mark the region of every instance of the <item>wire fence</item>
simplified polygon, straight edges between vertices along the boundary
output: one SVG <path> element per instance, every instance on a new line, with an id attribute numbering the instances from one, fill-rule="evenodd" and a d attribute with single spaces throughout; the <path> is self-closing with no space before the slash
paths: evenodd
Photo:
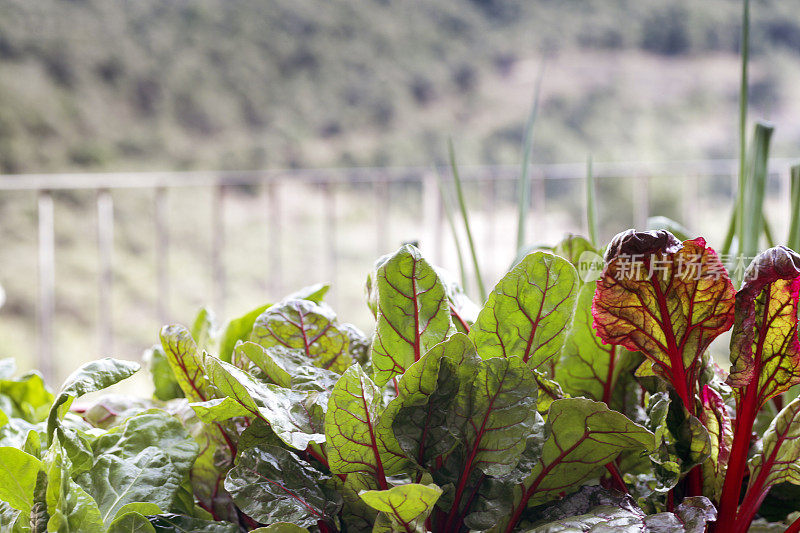
<path id="1" fill-rule="evenodd" d="M 146 256 L 151 264 L 140 277 L 149 295 L 136 314 L 146 315 L 146 329 L 157 323 L 191 319 L 179 305 L 184 292 L 194 293 L 192 303 L 207 301 L 218 314 L 242 312 L 317 280 L 329 280 L 333 285 L 331 304 L 366 328 L 370 319 L 361 301 L 360 287 L 375 258 L 408 241 L 418 242 L 430 261 L 457 271 L 453 234 L 448 227 L 436 174 L 450 182 L 448 169 L 417 167 L 224 172 L 175 172 L 0 175 L 0 202 L 35 201 L 36 291 L 21 288 L 23 277 L 0 274 L 0 282 L 10 297 L 35 298 L 35 324 L 28 324 L 36 337 L 33 363 L 51 383 L 65 374 L 57 359 L 59 322 L 76 310 L 60 306 L 60 283 L 81 284 L 85 293 L 94 293 L 94 325 L 82 334 L 95 337 L 100 354 L 139 351 L 149 342 L 129 332 L 130 316 L 120 317 L 124 297 L 142 297 L 126 270 L 136 257 Z M 603 239 L 627 227 L 644 228 L 651 213 L 675 217 L 693 231 L 704 229 L 712 243 L 724 233 L 734 191 L 736 160 L 712 160 L 657 163 L 594 163 Z M 489 284 L 499 279 L 514 257 L 517 166 L 461 168 L 480 254 L 481 267 Z M 528 242 L 552 242 L 566 232 L 585 233 L 585 166 L 581 164 L 533 165 L 531 175 L 532 203 L 528 226 Z M 767 198 L 768 212 L 779 235 L 788 222 L 789 160 L 773 159 L 770 164 Z M 78 280 L 57 278 L 60 245 L 71 239 L 96 252 L 95 275 Z M 73 207 L 94 223 L 94 232 L 62 226 L 58 218 L 63 193 L 84 195 Z M 146 235 L 135 257 L 121 234 Z M 204 278 L 206 291 L 185 286 L 189 278 Z M 22 254 L 34 244 L 16 241 Z M 136 191 L 136 208 L 125 204 Z"/>

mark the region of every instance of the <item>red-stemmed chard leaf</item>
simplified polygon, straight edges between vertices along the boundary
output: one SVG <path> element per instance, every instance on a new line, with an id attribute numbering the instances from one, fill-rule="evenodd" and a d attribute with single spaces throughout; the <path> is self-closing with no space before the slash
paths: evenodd
<path id="1" fill-rule="evenodd" d="M 696 415 L 695 399 L 699 392 L 697 383 L 701 371 L 702 355 L 713 340 L 732 326 L 735 292 L 731 281 L 713 249 L 707 247 L 704 239 L 698 238 L 681 243 L 670 233 L 664 230 L 641 232 L 629 230 L 616 236 L 610 244 L 605 256 L 606 264 L 596 290 L 593 302 L 594 327 L 604 342 L 640 352 L 652 361 L 654 370 L 672 384 L 689 412 Z"/>
<path id="2" fill-rule="evenodd" d="M 377 324 L 371 352 L 375 383 L 380 386 L 401 375 L 433 346 L 446 339 L 453 329 L 450 313 L 450 307 L 444 287 L 436 272 L 425 260 L 418 249 L 410 245 L 406 245 L 379 266 L 375 275 L 374 285 L 377 292 Z"/>
<path id="3" fill-rule="evenodd" d="M 784 482 L 800 485 L 800 397 L 785 407 L 772 422 L 762 438 L 763 449 L 761 453 L 754 456 L 749 462 L 751 475 L 746 494 L 738 514 L 734 531 L 744 533 L 773 485 Z"/>
<path id="4" fill-rule="evenodd" d="M 555 400 L 549 410 L 546 433 L 549 435 L 543 446 L 539 461 L 528 476 L 515 488 L 513 510 L 504 522 L 502 530 L 508 533 L 513 531 L 528 506 L 542 503 L 558 498 L 561 493 L 577 489 L 582 483 L 603 471 L 608 463 L 615 460 L 620 453 L 631 450 L 653 451 L 656 443 L 653 433 L 617 412 L 609 410 L 604 403 L 581 398 Z"/>
<path id="5" fill-rule="evenodd" d="M 237 453 L 234 430 L 224 422 L 213 422 L 202 430 L 192 433 L 201 448 L 201 453 L 192 467 L 191 476 L 194 493 L 203 508 L 212 511 L 216 517 L 235 516 L 235 508 L 230 497 L 222 486 L 226 467 L 230 466 Z M 160 335 L 163 349 L 177 381 L 189 402 L 207 402 L 216 399 L 216 389 L 206 373 L 207 360 L 212 357 L 199 350 L 189 331 L 183 326 L 173 325 L 162 328 Z M 220 466 L 218 450 L 226 448 L 226 465 Z"/>
<path id="6" fill-rule="evenodd" d="M 287 450 L 276 446 L 260 446 L 246 449 L 239 457 L 236 466 L 228 472 L 224 485 L 242 511 L 259 522 L 267 524 L 278 522 L 286 522 L 305 527 L 317 526 L 319 522 L 327 523 L 332 527 L 335 522 L 335 517 L 342 505 L 342 499 L 335 491 L 328 489 L 330 478 Z"/>
<path id="7" fill-rule="evenodd" d="M 452 507 L 445 522 L 444 531 L 458 530 L 458 526 L 469 511 L 471 503 L 484 475 L 499 476 L 510 473 L 517 464 L 527 444 L 527 440 L 541 420 L 536 411 L 537 383 L 534 375 L 520 357 L 489 359 L 481 362 L 471 383 L 462 383 L 450 412 L 448 427 L 457 435 L 462 444 L 461 453 L 456 455 L 461 461 Z M 480 474 L 479 481 L 475 483 L 475 474 Z"/>
<path id="8" fill-rule="evenodd" d="M 352 473 L 367 474 L 374 479 L 381 490 L 389 489 L 386 477 L 401 472 L 407 463 L 405 456 L 398 450 L 390 449 L 384 435 L 391 430 L 391 424 L 381 425 L 381 415 L 383 411 L 381 392 L 359 365 L 353 365 L 340 378 L 331 394 L 325 418 L 325 434 L 329 468 L 334 474 L 347 475 Z"/>
<path id="9" fill-rule="evenodd" d="M 398 381 L 398 396 L 390 402 L 382 416 L 391 420 L 392 428 L 390 439 L 396 439 L 398 447 L 421 467 L 432 470 L 442 463 L 444 456 L 456 446 L 457 439 L 448 426 L 448 413 L 462 383 L 471 383 L 474 379 L 480 361 L 475 351 L 475 347 L 466 335 L 457 332 L 446 341 L 437 345 L 426 353 L 420 360 L 409 368 Z"/>
<path id="10" fill-rule="evenodd" d="M 352 362 L 348 349 L 349 345 L 349 335 L 340 329 L 335 314 L 327 305 L 301 299 L 289 299 L 270 307 L 257 318 L 249 339 L 265 348 L 276 346 L 303 350 L 307 357 L 317 366 L 340 373 L 344 372 Z"/>
<path id="11" fill-rule="evenodd" d="M 760 409 L 767 401 L 800 382 L 800 343 L 798 339 L 798 297 L 800 293 L 800 255 L 780 245 L 757 255 L 745 273 L 745 280 L 736 298 L 736 319 L 731 340 L 731 371 L 728 382 L 736 392 L 736 426 L 731 455 L 721 496 L 719 530 L 724 531 L 741 522 L 735 517 L 750 444 L 750 437 L 755 419 Z"/>
<path id="12" fill-rule="evenodd" d="M 561 350 L 568 327 L 571 321 L 578 289 L 577 271 L 566 259 L 544 252 L 535 252 L 528 255 L 498 282 L 480 313 L 469 334 L 482 358 L 518 356 L 531 368 L 552 375 L 557 358 Z"/>
<path id="13" fill-rule="evenodd" d="M 380 532 L 397 532 L 414 533 L 418 531 L 426 531 L 424 521 L 430 514 L 442 493 L 442 489 L 434 484 L 421 484 L 411 483 L 380 491 L 370 490 L 361 492 L 359 497 L 371 507 L 379 511 L 373 531 Z"/>

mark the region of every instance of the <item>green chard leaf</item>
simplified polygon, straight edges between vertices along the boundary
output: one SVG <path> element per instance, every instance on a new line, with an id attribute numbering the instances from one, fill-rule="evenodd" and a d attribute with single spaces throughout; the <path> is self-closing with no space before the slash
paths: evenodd
<path id="1" fill-rule="evenodd" d="M 250 360 L 262 373 L 264 378 L 281 387 L 299 390 L 331 391 L 341 375 L 329 370 L 314 366 L 305 354 L 304 350 L 277 346 L 266 348 L 250 341 L 237 344 L 234 353 L 234 360 Z"/>
<path id="2" fill-rule="evenodd" d="M 9 377 L 0 380 L 0 396 L 10 403 L 10 409 L 5 408 L 7 417 L 20 418 L 31 423 L 37 423 L 46 419 L 50 406 L 55 398 L 45 384 L 41 375 L 37 371 L 32 371 L 13 379 Z"/>
<path id="3" fill-rule="evenodd" d="M 129 377 L 139 370 L 141 366 L 137 363 L 109 358 L 105 358 L 87 363 L 82 366 L 66 379 L 59 394 L 52 405 L 48 416 L 47 431 L 48 439 L 52 441 L 53 434 L 61 419 L 69 408 L 73 400 L 86 394 L 102 390 Z"/>
<path id="4" fill-rule="evenodd" d="M 551 375 L 564 341 L 573 313 L 575 300 L 578 290 L 578 277 L 575 269 L 566 259 L 544 252 L 535 252 L 528 255 L 499 282 L 490 295 L 469 334 L 482 358 L 518 356 L 530 367 Z"/>
<path id="5" fill-rule="evenodd" d="M 295 299 L 307 300 L 318 304 L 322 303 L 323 300 L 330 288 L 330 284 L 326 283 L 316 283 L 302 288 L 288 295 L 284 300 Z"/>
<path id="6" fill-rule="evenodd" d="M 572 234 L 568 234 L 553 248 L 552 252 L 557 255 L 566 259 L 578 270 L 583 253 L 590 252 L 596 255 L 597 251 L 591 243 L 585 238 L 579 235 Z"/>
<path id="7" fill-rule="evenodd" d="M 679 399 L 666 392 L 661 392 L 650 395 L 647 409 L 648 421 L 644 426 L 655 434 L 657 448 L 650 458 L 657 483 L 655 490 L 664 493 L 673 488 L 685 473 L 708 459 L 712 452 L 712 444 L 708 432 L 699 419 L 689 414 Z"/>
<path id="8" fill-rule="evenodd" d="M 360 496 L 366 504 L 382 513 L 378 516 L 373 532 L 392 532 L 403 531 L 407 533 L 424 533 L 429 530 L 425 527 L 425 521 L 433 509 L 443 490 L 434 484 L 415 484 L 411 483 L 380 491 L 361 491 Z"/>
<path id="9" fill-rule="evenodd" d="M 391 432 L 391 421 L 381 422 L 381 415 L 383 411 L 381 392 L 359 365 L 353 365 L 343 375 L 337 383 L 329 400 L 325 422 L 326 447 L 331 473 L 342 475 L 354 473 L 361 473 L 371 476 L 382 490 L 389 488 L 385 477 L 401 472 L 407 464 L 407 460 L 400 450 L 392 450 L 387 446 L 393 444 L 393 439 L 387 439 Z"/>
<path id="10" fill-rule="evenodd" d="M 238 318 L 230 320 L 224 327 L 220 336 L 219 343 L 219 356 L 221 360 L 231 363 L 233 351 L 237 342 L 246 340 L 250 335 L 256 320 L 271 304 L 265 304 L 253 310 Z"/>
<path id="11" fill-rule="evenodd" d="M 269 307 L 256 319 L 249 340 L 267 348 L 278 346 L 303 350 L 306 356 L 311 359 L 314 365 L 340 373 L 344 372 L 352 362 L 349 352 L 349 335 L 339 328 L 335 313 L 326 305 L 300 299 L 289 299 Z"/>
<path id="12" fill-rule="evenodd" d="M 515 489 L 515 502 L 513 512 L 504 520 L 507 524 L 505 531 L 511 531 L 521 518 L 529 504 L 543 503 L 556 498 L 562 492 L 568 492 L 577 488 L 584 482 L 599 474 L 609 462 L 625 451 L 651 452 L 655 449 L 654 435 L 644 427 L 634 423 L 621 414 L 611 410 L 603 403 L 581 398 L 573 398 L 554 401 L 547 417 L 547 438 L 542 449 L 540 460 L 520 486 Z"/>
<path id="13" fill-rule="evenodd" d="M 519 357 L 510 357 L 506 359 L 495 358 L 482 361 L 472 382 L 461 386 L 447 424 L 469 450 L 470 464 L 465 465 L 465 477 L 474 466 L 492 477 L 509 473 L 515 466 L 526 445 L 526 439 L 532 432 L 537 421 L 536 410 L 537 385 L 534 375 Z"/>
<path id="14" fill-rule="evenodd" d="M 241 531 L 238 525 L 227 522 L 220 522 L 201 519 L 183 515 L 171 514 L 162 514 L 147 517 L 157 533 L 240 533 Z"/>
<path id="15" fill-rule="evenodd" d="M 109 526 L 107 533 L 156 533 L 156 530 L 145 515 L 138 512 L 129 512 L 118 516 Z"/>
<path id="16" fill-rule="evenodd" d="M 198 447 L 178 420 L 162 411 L 154 410 L 127 419 L 124 423 L 94 440 L 92 447 L 94 462 L 90 471 L 79 475 L 75 481 L 94 498 L 99 508 L 103 522 L 108 526 L 117 516 L 119 511 L 126 505 L 144 502 L 153 504 L 164 510 L 169 510 L 178 493 L 180 485 L 187 477 L 198 453 Z"/>
<path id="17" fill-rule="evenodd" d="M 453 330 L 449 306 L 444 286 L 434 270 L 425 260 L 418 249 L 407 244 L 387 260 L 377 270 L 375 285 L 377 296 L 377 325 L 371 353 L 375 383 L 381 387 L 394 378 L 398 377 L 435 345 L 445 340 Z"/>
<path id="18" fill-rule="evenodd" d="M 197 314 L 192 326 L 191 333 L 192 337 L 197 344 L 199 350 L 212 352 L 216 334 L 216 318 L 214 314 L 210 309 L 203 307 Z"/>
<path id="19" fill-rule="evenodd" d="M 146 364 L 147 369 L 151 375 L 154 388 L 154 397 L 159 400 L 166 401 L 171 399 L 184 397 L 184 394 L 172 369 L 163 348 L 159 345 L 156 345 L 145 352 L 143 358 Z"/>
<path id="20" fill-rule="evenodd" d="M 93 498 L 77 483 L 71 478 L 68 460 L 64 456 L 59 442 L 55 441 L 51 445 L 44 461 L 47 471 L 47 481 L 46 496 L 48 520 L 47 531 L 56 531 L 60 533 L 81 533 L 91 531 L 104 531 L 105 527 L 97 504 Z"/>
<path id="21" fill-rule="evenodd" d="M 695 497 L 685 498 L 682 503 L 675 508 L 674 513 L 661 513 L 649 516 L 635 504 L 630 496 L 617 492 L 612 492 L 597 486 L 585 486 L 575 493 L 554 504 L 546 507 L 538 512 L 540 519 L 523 530 L 531 532 L 552 533 L 583 531 L 615 531 L 653 533 L 704 533 L 708 524 L 716 519 L 716 511 L 710 501 L 704 497 Z"/>
<path id="22" fill-rule="evenodd" d="M 328 394 L 314 391 L 296 391 L 270 384 L 260 383 L 244 371 L 220 360 L 209 358 L 206 363 L 206 370 L 211 381 L 218 392 L 219 397 L 208 401 L 190 404 L 201 419 L 207 422 L 220 422 L 236 416 L 245 416 L 257 418 L 269 423 L 276 436 L 288 445 L 298 450 L 304 450 L 312 443 L 323 444 L 325 440 L 323 423 Z"/>
<path id="23" fill-rule="evenodd" d="M 621 346 L 632 351 L 639 351 L 651 361 L 654 371 L 672 384 L 688 410 L 694 414 L 698 379 L 703 371 L 703 354 L 713 340 L 732 326 L 735 290 L 716 253 L 700 238 L 681 243 L 667 231 L 636 232 L 630 229 L 613 238 L 606 253 L 606 265 L 597 286 L 593 302 L 594 326 L 604 343 Z"/>
<path id="24" fill-rule="evenodd" d="M 34 502 L 34 489 L 36 485 L 38 472 L 42 467 L 41 462 L 36 458 L 18 449 L 10 447 L 0 447 L 0 477 L 3 481 L 0 485 L 0 500 L 7 502 L 11 507 L 20 511 L 25 515 L 29 514 Z"/>
<path id="25" fill-rule="evenodd" d="M 392 433 L 399 446 L 407 456 L 426 469 L 431 470 L 457 445 L 457 439 L 448 426 L 452 406 L 462 383 L 471 383 L 476 374 L 480 361 L 472 343 L 466 335 L 457 332 L 446 341 L 435 346 L 405 372 L 398 382 L 398 396 L 386 407 L 385 416 L 392 420 Z"/>
<path id="26" fill-rule="evenodd" d="M 574 397 L 580 396 L 604 402 L 616 410 L 623 411 L 625 387 L 622 381 L 632 380 L 631 372 L 641 361 L 641 357 L 619 346 L 606 344 L 598 337 L 593 325 L 592 302 L 596 287 L 596 282 L 590 282 L 581 286 L 577 298 L 574 318 L 566 336 L 560 360 L 556 368 L 555 377 L 566 393 Z"/>
<path id="27" fill-rule="evenodd" d="M 228 473 L 224 486 L 233 496 L 234 500 L 242 511 L 259 522 L 267 524 L 282 521 L 305 527 L 316 526 L 318 522 L 326 522 L 333 526 L 334 518 L 341 508 L 342 502 L 338 494 L 325 488 L 331 478 L 319 471 L 287 450 L 272 445 L 246 449 L 239 457 L 237 465 Z"/>

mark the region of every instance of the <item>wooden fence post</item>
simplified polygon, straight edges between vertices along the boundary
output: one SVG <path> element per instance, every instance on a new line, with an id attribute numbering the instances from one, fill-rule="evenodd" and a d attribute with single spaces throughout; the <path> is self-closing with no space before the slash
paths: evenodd
<path id="1" fill-rule="evenodd" d="M 113 348 L 113 321 L 112 306 L 113 272 L 114 211 L 113 204 L 113 199 L 108 189 L 99 189 L 96 196 L 97 220 L 97 240 L 99 265 L 98 290 L 98 332 L 99 350 L 103 357 L 111 355 Z"/>
<path id="2" fill-rule="evenodd" d="M 41 190 L 38 196 L 38 292 L 39 299 L 38 306 L 38 324 L 39 336 L 37 365 L 45 380 L 51 382 L 56 378 L 55 373 L 56 369 L 53 357 L 55 301 L 54 208 L 51 191 Z"/>

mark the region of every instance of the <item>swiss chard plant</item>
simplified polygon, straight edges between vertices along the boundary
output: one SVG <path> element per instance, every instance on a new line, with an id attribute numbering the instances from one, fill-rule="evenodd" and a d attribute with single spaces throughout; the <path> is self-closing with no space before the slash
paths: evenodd
<path id="1" fill-rule="evenodd" d="M 137 398 L 99 392 L 139 371 L 139 364 L 107 358 L 82 366 L 53 394 L 35 371 L 16 378 L 10 360 L 0 365 L 0 529 L 11 532 L 323 532 L 602 531 L 691 532 L 786 528 L 800 504 L 794 484 L 800 485 L 800 400 L 783 402 L 789 388 L 800 382 L 798 331 L 800 256 L 783 247 L 773 248 L 756 257 L 738 293 L 714 251 L 700 238 L 681 242 L 666 231 L 619 234 L 607 248 L 598 278 L 586 276 L 586 257 L 601 257 L 587 240 L 572 236 L 549 251 L 537 250 L 523 257 L 497 284 L 481 306 L 471 302 L 459 285 L 409 245 L 378 260 L 367 281 L 367 302 L 375 317 L 374 330 L 367 334 L 342 321 L 324 301 L 327 285 L 312 286 L 216 327 L 210 312 L 202 311 L 191 327 L 167 325 L 145 358 L 154 385 L 152 398 Z M 732 328 L 729 373 L 719 367 L 723 333 Z"/>

